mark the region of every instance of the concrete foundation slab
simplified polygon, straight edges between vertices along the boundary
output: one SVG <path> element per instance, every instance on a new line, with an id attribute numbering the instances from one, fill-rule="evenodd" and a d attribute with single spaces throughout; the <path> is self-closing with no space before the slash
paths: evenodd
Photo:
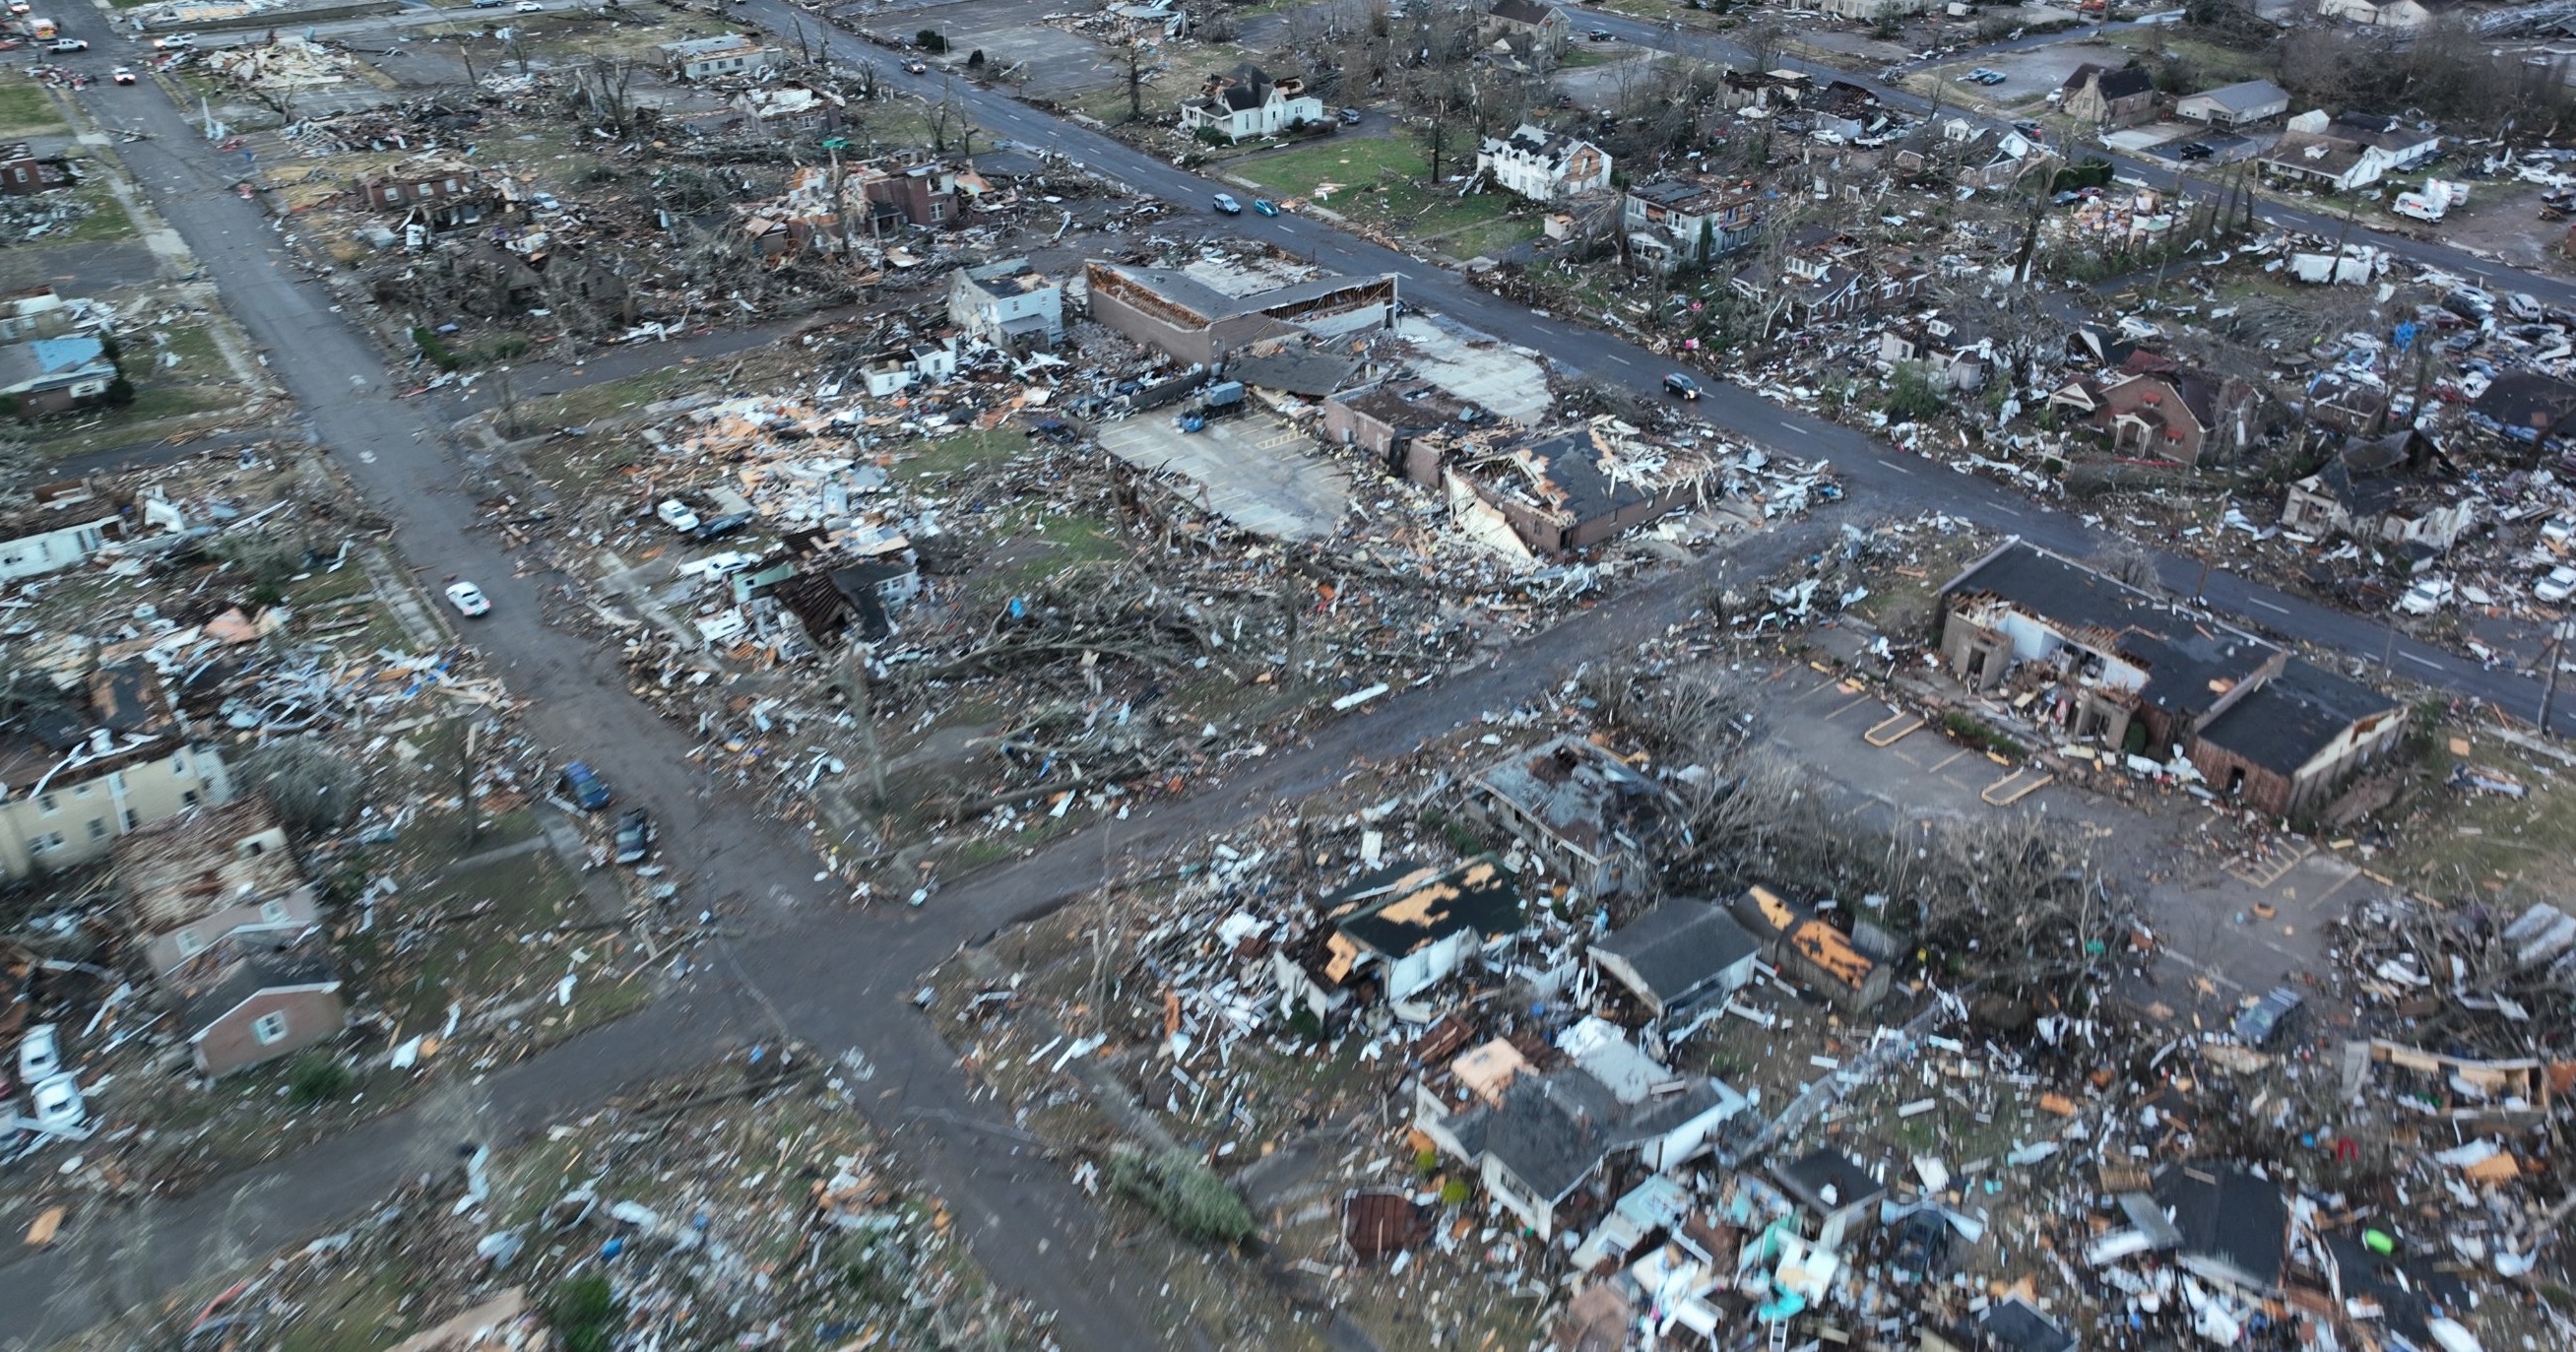
<path id="1" fill-rule="evenodd" d="M 1308 436 L 1269 414 L 1252 413 L 1213 420 L 1199 433 L 1182 433 L 1167 413 L 1151 413 L 1104 425 L 1097 433 L 1103 446 L 1121 459 L 1142 469 L 1179 472 L 1204 486 L 1206 506 L 1246 530 L 1280 539 L 1301 540 L 1325 537 L 1336 528 L 1348 506 L 1351 480 L 1340 465 L 1313 450 Z"/>

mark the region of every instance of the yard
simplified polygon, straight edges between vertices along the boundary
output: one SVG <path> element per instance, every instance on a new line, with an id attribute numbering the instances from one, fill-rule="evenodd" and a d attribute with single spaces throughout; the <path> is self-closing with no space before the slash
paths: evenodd
<path id="1" fill-rule="evenodd" d="M 46 88 L 31 84 L 0 85 L 0 138 L 18 139 L 34 136 L 65 134 L 68 130 L 59 107 Z"/>
<path id="2" fill-rule="evenodd" d="M 1382 137 L 1347 137 L 1264 156 L 1238 164 L 1233 172 L 1288 201 L 1300 201 L 1331 210 L 1360 223 L 1381 226 L 1422 240 L 1497 223 L 1518 204 L 1516 199 L 1498 192 L 1459 196 L 1453 188 L 1428 184 L 1429 166 L 1423 151 L 1408 139 Z M 1463 149 L 1453 158 L 1444 155 L 1444 173 L 1472 169 L 1472 149 Z"/>

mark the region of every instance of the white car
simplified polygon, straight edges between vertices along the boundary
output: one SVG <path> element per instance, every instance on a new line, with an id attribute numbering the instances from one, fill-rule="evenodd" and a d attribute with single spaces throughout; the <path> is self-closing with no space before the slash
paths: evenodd
<path id="1" fill-rule="evenodd" d="M 2576 566 L 2560 565 L 2553 568 L 2533 584 L 2533 594 L 2538 600 L 2553 604 L 2563 602 L 2576 595 Z"/>
<path id="2" fill-rule="evenodd" d="M 536 0 L 519 0 L 514 6 L 514 12 L 525 13 L 542 12 L 544 7 Z"/>
<path id="3" fill-rule="evenodd" d="M 2428 615 L 2440 609 L 2452 599 L 2455 588 L 2449 579 L 2437 577 L 2424 577 L 2413 582 L 2397 601 L 2397 608 L 2409 614 Z"/>
<path id="4" fill-rule="evenodd" d="M 79 1134 L 86 1122 L 86 1108 L 78 1087 L 76 1076 L 67 1073 L 57 1075 L 35 1085 L 30 1096 L 30 1116 L 37 1128 L 50 1132 Z"/>
<path id="5" fill-rule="evenodd" d="M 686 504 L 676 499 L 665 499 L 656 507 L 656 515 L 661 521 L 675 530 L 683 533 L 695 531 L 700 524 L 700 517 Z"/>
<path id="6" fill-rule="evenodd" d="M 63 1068 L 60 1046 L 56 1026 L 51 1024 L 30 1027 L 22 1037 L 19 1047 L 18 1067 L 20 1081 L 31 1085 L 47 1080 L 61 1073 Z"/>
<path id="7" fill-rule="evenodd" d="M 460 581 L 445 588 L 445 596 L 462 615 L 468 618 L 476 618 L 486 615 L 491 609 L 489 601 L 474 583 Z"/>
<path id="8" fill-rule="evenodd" d="M 192 48 L 194 44 L 193 34 L 179 33 L 154 39 L 151 45 L 156 49 L 165 51 Z"/>
<path id="9" fill-rule="evenodd" d="M 134 85 L 138 78 L 130 68 L 123 66 L 113 67 L 111 74 L 112 81 L 119 85 Z"/>

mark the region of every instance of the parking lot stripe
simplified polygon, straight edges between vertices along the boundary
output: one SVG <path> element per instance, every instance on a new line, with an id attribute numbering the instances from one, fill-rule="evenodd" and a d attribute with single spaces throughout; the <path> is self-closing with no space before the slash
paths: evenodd
<path id="1" fill-rule="evenodd" d="M 1967 754 L 1966 748 L 1959 748 L 1930 767 L 1926 773 L 1938 774 L 1953 762 Z"/>
<path id="2" fill-rule="evenodd" d="M 1841 705 L 1825 716 L 1826 721 L 1833 721 L 1852 709 L 1861 705 L 1873 702 L 1868 694 L 1861 694 Z"/>

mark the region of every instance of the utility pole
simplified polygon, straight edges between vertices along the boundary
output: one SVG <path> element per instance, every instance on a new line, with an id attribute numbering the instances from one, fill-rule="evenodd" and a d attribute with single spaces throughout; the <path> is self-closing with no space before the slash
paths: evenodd
<path id="1" fill-rule="evenodd" d="M 2565 658 L 2565 650 L 2571 627 L 2575 622 L 2561 620 L 2553 629 L 2550 640 L 2543 650 L 2547 668 L 2538 715 L 2538 730 L 2542 736 L 2549 736 L 2555 691 L 2560 668 Z"/>

